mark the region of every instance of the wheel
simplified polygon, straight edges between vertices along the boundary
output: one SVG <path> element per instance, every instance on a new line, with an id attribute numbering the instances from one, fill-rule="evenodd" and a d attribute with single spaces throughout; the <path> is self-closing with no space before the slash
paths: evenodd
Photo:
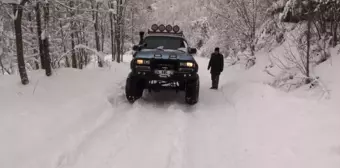
<path id="1" fill-rule="evenodd" d="M 143 85 L 139 84 L 142 82 L 140 81 L 139 81 L 133 77 L 129 76 L 126 80 L 125 90 L 125 94 L 127 99 L 130 103 L 133 103 L 137 100 L 142 97 L 144 89 Z"/>
<path id="2" fill-rule="evenodd" d="M 127 100 L 131 103 L 132 103 L 136 100 L 136 96 L 135 98 L 133 87 L 134 87 L 133 84 L 133 83 L 131 79 L 132 78 L 127 78 L 125 88 L 125 93 Z"/>
<path id="3" fill-rule="evenodd" d="M 179 81 L 179 90 L 181 91 L 185 91 L 185 87 L 186 85 L 185 81 L 181 81 L 180 83 Z"/>
<path id="4" fill-rule="evenodd" d="M 199 94 L 200 84 L 199 77 L 198 74 L 196 80 L 191 81 L 187 83 L 187 85 L 185 93 L 185 100 L 187 104 L 192 105 L 196 104 L 198 102 L 199 98 Z"/>

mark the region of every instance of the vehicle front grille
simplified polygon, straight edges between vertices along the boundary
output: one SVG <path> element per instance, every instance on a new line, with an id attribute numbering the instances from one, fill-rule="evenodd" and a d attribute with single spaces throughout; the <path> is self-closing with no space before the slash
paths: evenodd
<path id="1" fill-rule="evenodd" d="M 161 60 L 156 59 L 151 61 L 151 65 L 152 69 L 161 69 L 174 70 L 178 70 L 178 62 L 174 60 Z"/>

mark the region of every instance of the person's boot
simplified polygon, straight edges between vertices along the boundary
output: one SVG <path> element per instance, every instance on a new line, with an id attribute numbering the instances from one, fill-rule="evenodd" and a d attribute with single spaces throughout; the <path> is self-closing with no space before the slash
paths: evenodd
<path id="1" fill-rule="evenodd" d="M 219 82 L 219 76 L 216 76 L 215 80 L 214 89 L 218 90 Z"/>
<path id="2" fill-rule="evenodd" d="M 217 89 L 216 85 L 216 81 L 214 80 L 212 83 L 212 87 L 209 89 L 215 89 L 216 90 Z"/>

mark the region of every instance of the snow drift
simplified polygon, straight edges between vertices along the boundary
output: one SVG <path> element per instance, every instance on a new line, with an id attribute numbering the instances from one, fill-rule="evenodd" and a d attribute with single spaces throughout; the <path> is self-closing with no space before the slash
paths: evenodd
<path id="1" fill-rule="evenodd" d="M 30 73 L 30 78 L 33 82 L 28 86 L 23 86 L 18 83 L 17 76 L 3 76 L 0 82 L 0 99 L 1 105 L 0 132 L 1 138 L 0 167 L 11 167 L 15 168 L 24 167 L 49 167 L 58 166 L 50 164 L 60 164 L 64 161 L 72 158 L 72 151 L 77 150 L 77 146 L 110 117 L 119 108 L 113 109 L 114 103 L 119 103 L 119 99 L 110 99 L 111 95 L 118 95 L 122 94 L 122 90 L 121 86 L 125 76 L 114 69 L 110 71 L 106 70 L 86 70 L 62 69 L 55 72 L 53 77 L 49 78 L 45 76 L 43 72 L 34 72 Z M 124 65 L 121 69 L 125 69 Z"/>
<path id="2" fill-rule="evenodd" d="M 81 71 L 70 69 L 58 70 L 53 77 L 47 78 L 43 72 L 30 72 L 31 83 L 27 86 L 20 85 L 17 76 L 3 76 L 0 81 L 0 138 L 0 167 L 23 168 L 70 168 L 117 167 L 121 168 L 184 167 L 207 168 L 205 167 L 274 168 L 318 168 L 322 167 L 335 168 L 340 167 L 340 112 L 336 97 L 320 101 L 309 96 L 296 93 L 287 93 L 279 91 L 266 84 L 272 78 L 262 70 L 268 63 L 268 58 L 262 53 L 258 53 L 257 64 L 250 70 L 245 70 L 242 65 L 226 66 L 220 81 L 220 90 L 216 91 L 207 89 L 211 86 L 210 75 L 206 68 L 209 59 L 196 57 L 200 66 L 201 86 L 199 103 L 192 107 L 185 105 L 180 94 L 164 92 L 157 94 L 145 93 L 144 98 L 131 105 L 127 103 L 124 97 L 124 86 L 129 67 L 128 61 L 132 58 L 125 58 L 126 62 L 101 69 L 91 66 Z M 333 67 L 329 67 L 326 63 L 319 67 L 318 73 L 326 82 L 327 86 L 338 86 L 339 82 L 330 77 L 326 79 L 327 72 L 336 72 L 335 65 L 340 61 L 333 59 Z"/>

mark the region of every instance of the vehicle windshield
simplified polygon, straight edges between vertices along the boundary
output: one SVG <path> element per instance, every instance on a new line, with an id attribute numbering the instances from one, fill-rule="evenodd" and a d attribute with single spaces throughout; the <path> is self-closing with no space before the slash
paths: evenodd
<path id="1" fill-rule="evenodd" d="M 159 36 L 149 36 L 144 39 L 144 43 L 146 43 L 146 49 L 154 49 L 158 48 L 167 49 L 172 49 L 177 50 L 180 48 L 186 48 L 186 44 L 184 40 L 181 38 L 177 37 Z"/>

